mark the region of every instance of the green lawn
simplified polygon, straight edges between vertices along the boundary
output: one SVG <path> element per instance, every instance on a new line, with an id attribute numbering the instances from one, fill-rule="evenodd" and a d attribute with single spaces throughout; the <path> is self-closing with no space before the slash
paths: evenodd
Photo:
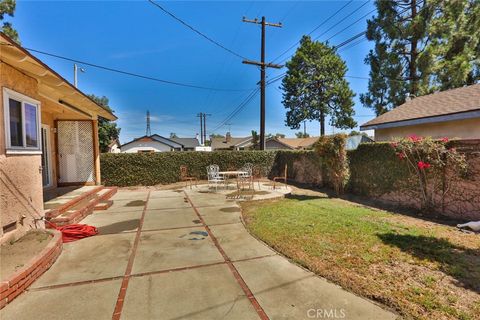
<path id="1" fill-rule="evenodd" d="M 264 202 L 248 202 L 243 204 L 243 213 L 247 226 L 252 233 L 280 252 L 320 275 L 355 293 L 378 301 L 396 310 L 406 318 L 427 319 L 480 319 L 480 235 L 462 233 L 454 228 L 406 216 L 373 209 L 342 200 L 328 198 L 322 194 L 295 195 L 288 199 Z"/>

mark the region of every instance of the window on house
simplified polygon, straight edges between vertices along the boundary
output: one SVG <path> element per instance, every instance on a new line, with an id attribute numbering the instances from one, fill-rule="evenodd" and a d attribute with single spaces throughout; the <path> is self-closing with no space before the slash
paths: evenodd
<path id="1" fill-rule="evenodd" d="M 7 149 L 12 150 L 25 150 L 40 151 L 40 146 L 39 140 L 40 134 L 40 106 L 39 102 L 19 93 L 6 88 L 3 89 L 4 101 L 4 108 L 6 135 Z"/>

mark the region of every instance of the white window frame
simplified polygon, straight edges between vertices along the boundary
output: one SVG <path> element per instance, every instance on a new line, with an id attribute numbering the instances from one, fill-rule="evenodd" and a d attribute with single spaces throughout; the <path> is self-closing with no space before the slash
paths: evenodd
<path id="1" fill-rule="evenodd" d="M 3 97 L 4 119 L 5 128 L 6 148 L 6 153 L 9 154 L 42 154 L 41 145 L 41 102 L 15 91 L 4 87 L 3 90 Z M 22 133 L 23 145 L 22 147 L 16 146 L 11 146 L 9 103 L 9 99 L 17 100 L 21 103 L 22 125 Z M 37 132 L 37 147 L 26 147 L 25 120 L 25 103 L 35 106 L 37 110 L 36 124 Z"/>

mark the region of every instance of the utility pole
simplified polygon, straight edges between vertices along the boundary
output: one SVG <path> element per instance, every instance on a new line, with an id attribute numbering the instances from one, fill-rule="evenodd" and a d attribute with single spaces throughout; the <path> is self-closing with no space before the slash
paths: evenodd
<path id="1" fill-rule="evenodd" d="M 261 24 L 261 61 L 244 60 L 242 63 L 260 66 L 261 75 L 260 76 L 261 95 L 260 104 L 260 150 L 265 150 L 265 89 L 266 85 L 265 78 L 266 77 L 265 72 L 266 68 L 282 68 L 282 65 L 275 64 L 271 63 L 265 63 L 265 32 L 266 26 L 278 27 L 282 27 L 282 23 L 270 23 L 266 22 L 264 15 L 260 21 L 256 17 L 254 20 L 250 20 L 244 17 L 242 21 L 248 23 Z"/>
<path id="2" fill-rule="evenodd" d="M 304 137 L 306 137 L 306 120 L 304 120 L 303 123 L 304 133 Z"/>
<path id="3" fill-rule="evenodd" d="M 211 116 L 211 114 L 209 114 L 203 113 L 203 135 L 204 133 L 203 142 L 205 143 L 207 139 L 206 122 L 206 118 L 207 116 Z"/>
<path id="4" fill-rule="evenodd" d="M 204 140 L 203 127 L 204 127 L 203 124 L 204 119 L 203 117 L 203 113 L 201 112 L 196 116 L 200 118 L 200 144 L 203 146 L 205 142 Z"/>

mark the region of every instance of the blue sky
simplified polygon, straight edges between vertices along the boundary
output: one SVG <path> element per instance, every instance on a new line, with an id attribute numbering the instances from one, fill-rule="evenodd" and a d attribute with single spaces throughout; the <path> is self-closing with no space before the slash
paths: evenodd
<path id="1" fill-rule="evenodd" d="M 212 114 L 207 120 L 208 132 L 224 120 L 256 85 L 259 79 L 259 71 L 256 67 L 242 64 L 240 59 L 207 41 L 170 17 L 147 1 L 88 1 L 82 2 L 60 1 L 45 2 L 35 1 L 18 1 L 14 19 L 9 19 L 18 31 L 23 46 L 113 68 L 158 78 L 201 86 L 244 91 L 215 91 L 178 87 L 118 74 L 86 66 L 86 72 L 79 74 L 79 88 L 86 93 L 107 96 L 119 119 L 122 143 L 145 134 L 145 114 L 148 109 L 152 116 L 152 132 L 167 136 L 174 131 L 178 136 L 190 137 L 199 132 L 198 111 Z M 283 28 L 267 28 L 267 61 L 272 60 L 348 2 L 341 1 L 267 1 L 231 1 L 193 2 L 161 1 L 161 5 L 212 38 L 245 57 L 258 61 L 260 52 L 260 26 L 241 22 L 242 16 L 250 18 L 265 16 L 269 22 L 283 22 Z M 292 130 L 285 126 L 285 109 L 281 102 L 281 91 L 278 83 L 267 88 L 267 133 L 282 133 L 292 137 L 297 130 Z M 224 134 L 230 128 L 233 136 L 245 136 L 259 128 L 259 96 L 257 95 L 229 124 L 220 128 L 215 133 Z M 352 12 L 366 1 L 353 1 L 339 14 L 311 35 L 316 37 L 345 17 L 350 16 L 319 39 L 325 40 L 375 8 L 372 0 L 351 16 Z M 363 62 L 372 44 L 364 41 L 339 53 L 348 65 L 350 76 L 368 77 L 369 68 Z M 373 118 L 373 111 L 365 108 L 358 101 L 359 94 L 366 91 L 368 80 L 347 78 L 356 95 L 356 120 L 359 125 Z M 73 66 L 71 62 L 36 54 L 42 60 L 67 79 L 73 81 Z M 331 39 L 330 43 L 337 44 L 366 29 L 366 17 L 360 21 Z M 307 133 L 318 135 L 319 123 L 307 123 Z M 266 73 L 270 79 L 286 71 L 271 69 Z M 329 126 L 327 133 L 333 132 Z"/>

